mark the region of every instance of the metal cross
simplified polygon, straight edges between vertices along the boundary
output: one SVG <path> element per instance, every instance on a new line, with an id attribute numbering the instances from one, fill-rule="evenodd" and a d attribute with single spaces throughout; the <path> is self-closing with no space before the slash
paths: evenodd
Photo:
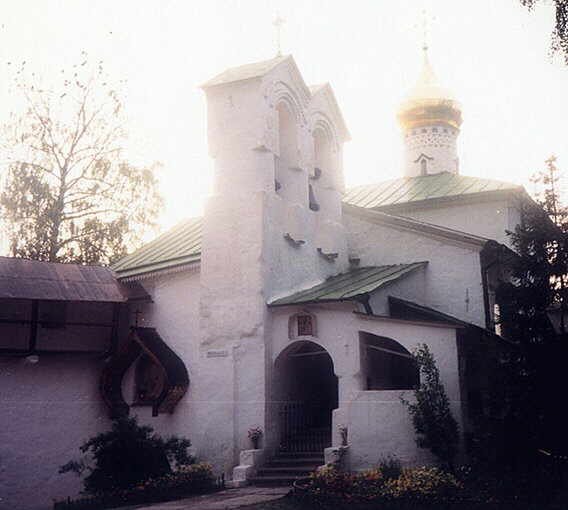
<path id="1" fill-rule="evenodd" d="M 422 35 L 422 48 L 425 53 L 428 49 L 429 30 L 431 27 L 431 23 L 436 19 L 433 15 L 428 15 L 426 9 L 422 9 L 421 14 L 421 21 L 416 23 L 414 26 L 415 29 L 421 29 Z"/>
<path id="2" fill-rule="evenodd" d="M 274 19 L 272 24 L 276 29 L 276 38 L 277 52 L 276 56 L 282 56 L 281 47 L 281 32 L 282 26 L 285 22 L 286 20 L 279 15 L 279 13 L 277 13 Z"/>

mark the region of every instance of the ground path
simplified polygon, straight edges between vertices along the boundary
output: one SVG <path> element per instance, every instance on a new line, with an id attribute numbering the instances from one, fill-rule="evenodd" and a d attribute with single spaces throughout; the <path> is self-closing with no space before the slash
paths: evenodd
<path id="1" fill-rule="evenodd" d="M 275 500 L 283 497 L 290 491 L 290 487 L 245 487 L 236 489 L 228 489 L 221 491 L 174 501 L 144 505 L 136 505 L 114 510 L 226 510 L 235 509 L 244 506 Z"/>

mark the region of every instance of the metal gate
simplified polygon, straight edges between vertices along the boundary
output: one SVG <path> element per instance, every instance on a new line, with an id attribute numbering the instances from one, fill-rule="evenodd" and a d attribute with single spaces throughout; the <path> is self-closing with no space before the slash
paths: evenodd
<path id="1" fill-rule="evenodd" d="M 327 447 L 331 446 L 331 425 L 325 422 L 329 421 L 324 413 L 330 413 L 330 409 L 325 406 L 302 402 L 287 402 L 280 405 L 280 434 L 281 432 L 280 450 L 288 452 L 322 452 Z"/>

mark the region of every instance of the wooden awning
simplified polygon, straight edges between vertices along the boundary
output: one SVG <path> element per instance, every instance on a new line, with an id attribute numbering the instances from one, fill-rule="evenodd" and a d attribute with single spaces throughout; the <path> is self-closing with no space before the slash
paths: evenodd
<path id="1" fill-rule="evenodd" d="M 182 359 L 167 345 L 154 328 L 133 327 L 127 341 L 123 344 L 115 356 L 110 359 L 103 370 L 100 387 L 103 399 L 111 412 L 111 417 L 127 416 L 130 408 L 122 393 L 122 381 L 126 373 L 139 356 L 145 353 L 161 370 L 164 382 L 162 391 L 152 404 L 152 415 L 156 416 L 161 413 L 173 413 L 176 406 L 188 389 L 190 381 L 187 369 Z"/>

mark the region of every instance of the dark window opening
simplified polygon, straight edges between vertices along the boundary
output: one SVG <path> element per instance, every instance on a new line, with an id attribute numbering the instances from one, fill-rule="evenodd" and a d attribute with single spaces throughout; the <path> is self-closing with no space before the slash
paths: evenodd
<path id="1" fill-rule="evenodd" d="M 362 370 L 366 390 L 404 390 L 416 388 L 420 384 L 419 370 L 410 353 L 399 343 L 391 339 L 377 336 L 367 333 L 361 333 L 360 338 Z"/>
<path id="2" fill-rule="evenodd" d="M 421 175 L 427 175 L 427 162 L 426 158 L 422 158 L 421 162 L 420 160 L 421 168 Z"/>
<path id="3" fill-rule="evenodd" d="M 320 207 L 316 200 L 312 185 L 310 183 L 309 188 L 309 206 L 310 210 L 315 211 L 319 211 Z"/>
<path id="4" fill-rule="evenodd" d="M 40 321 L 43 328 L 50 329 L 64 329 L 66 324 L 67 316 L 67 302 L 59 301 L 43 301 L 40 305 Z"/>

